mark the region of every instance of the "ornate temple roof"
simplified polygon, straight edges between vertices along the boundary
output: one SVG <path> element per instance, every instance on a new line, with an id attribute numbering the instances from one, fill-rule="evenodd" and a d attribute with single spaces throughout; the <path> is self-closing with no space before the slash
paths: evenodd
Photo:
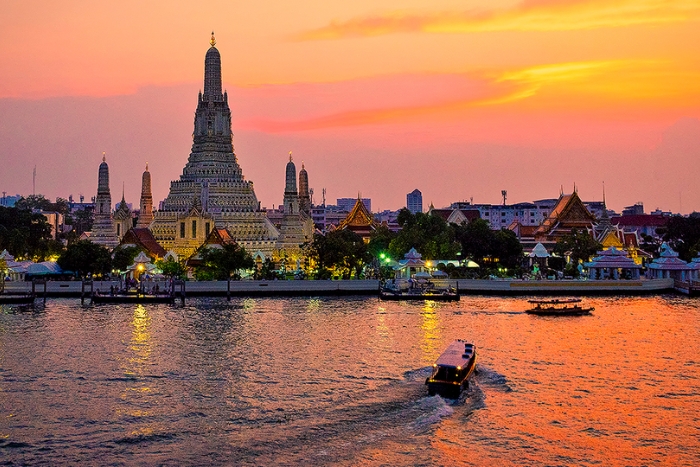
<path id="1" fill-rule="evenodd" d="M 673 250 L 668 244 L 664 242 L 661 247 L 660 257 L 653 260 L 651 264 L 647 267 L 651 269 L 668 270 L 685 270 L 689 269 L 689 264 L 680 259 L 678 253 Z"/>
<path id="2" fill-rule="evenodd" d="M 337 229 L 341 230 L 344 229 L 349 229 L 361 235 L 364 233 L 368 233 L 376 229 L 379 225 L 374 219 L 371 213 L 367 209 L 359 196 L 353 208 L 343 221 L 338 225 Z"/>
<path id="3" fill-rule="evenodd" d="M 558 236 L 569 234 L 572 229 L 589 230 L 596 222 L 596 218 L 587 209 L 579 197 L 575 190 L 572 194 L 566 195 L 562 194 L 559 199 L 555 207 L 549 215 L 538 228 L 535 233 L 535 241 L 555 241 Z"/>
<path id="4" fill-rule="evenodd" d="M 635 269 L 640 269 L 643 267 L 637 264 L 630 258 L 629 258 L 624 250 L 620 250 L 615 247 L 612 247 L 606 250 L 599 251 L 597 257 L 593 258 L 590 262 L 584 263 L 584 266 L 591 268 L 612 268 Z"/>
<path id="5" fill-rule="evenodd" d="M 146 251 L 151 255 L 160 258 L 164 257 L 166 253 L 165 249 L 158 243 L 151 232 L 148 228 L 130 228 L 125 234 L 120 243 L 120 246 L 134 245 Z"/>

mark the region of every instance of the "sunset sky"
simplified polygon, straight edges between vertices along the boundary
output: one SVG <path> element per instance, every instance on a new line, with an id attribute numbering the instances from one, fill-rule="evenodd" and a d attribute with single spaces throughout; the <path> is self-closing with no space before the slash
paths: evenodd
<path id="1" fill-rule="evenodd" d="M 170 181 L 179 177 L 190 153 L 194 114 L 212 29 L 215 33 L 233 117 L 234 147 L 245 177 L 254 182 L 258 199 L 269 208 L 282 202 L 285 164 L 291 149 L 299 170 L 303 160 L 318 204 L 325 186 L 328 200 L 359 195 L 371 198 L 374 211 L 404 207 L 407 193 L 418 187 L 425 203 L 440 207 L 459 200 L 501 203 L 501 190 L 508 190 L 508 203 L 555 197 L 576 185 L 583 200 L 601 200 L 603 182 L 609 207 L 617 210 L 641 200 L 649 211 L 657 208 L 686 213 L 700 208 L 700 0 L 475 0 L 358 0 L 351 2 L 315 1 L 123 1 L 118 2 L 3 0 L 0 16 L 0 190 L 10 195 L 32 193 L 32 167 L 37 167 L 37 192 L 52 198 L 96 194 L 98 166 L 105 150 L 110 168 L 112 199 L 117 202 L 125 185 L 126 200 L 137 207 L 142 169 L 149 162 L 155 203 L 166 197 Z"/>

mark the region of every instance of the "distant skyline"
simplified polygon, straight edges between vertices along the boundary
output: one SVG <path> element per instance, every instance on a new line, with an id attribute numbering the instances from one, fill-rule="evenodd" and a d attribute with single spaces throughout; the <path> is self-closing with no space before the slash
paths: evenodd
<path id="1" fill-rule="evenodd" d="M 214 29 L 233 118 L 234 146 L 245 178 L 253 181 L 258 199 L 269 208 L 282 202 L 288 153 L 291 149 L 298 170 L 304 161 L 316 203 L 325 187 L 328 201 L 359 194 L 372 200 L 374 211 L 404 207 L 407 193 L 419 188 L 425 207 L 472 199 L 477 203 L 502 204 L 501 190 L 508 190 L 508 204 L 558 196 L 561 186 L 568 194 L 575 184 L 584 201 L 601 200 L 604 181 L 608 206 L 616 210 L 643 201 L 646 210 L 700 211 L 700 60 L 700 2 L 696 0 L 521 0 L 436 1 L 276 2 L 155 2 L 19 1 L 3 1 L 0 40 L 0 192 L 30 194 L 36 164 L 36 191 L 50 198 L 84 195 L 87 200 L 96 194 L 98 165 L 106 151 L 113 200 L 120 199 L 124 182 L 127 202 L 138 205 L 142 172 L 147 161 L 152 175 L 154 205 L 166 197 L 170 181 L 178 179 L 190 153 L 194 115 L 210 33 Z"/>

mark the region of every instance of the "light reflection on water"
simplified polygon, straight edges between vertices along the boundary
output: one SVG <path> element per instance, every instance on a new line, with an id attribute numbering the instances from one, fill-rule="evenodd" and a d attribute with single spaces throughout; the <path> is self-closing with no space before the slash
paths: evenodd
<path id="1" fill-rule="evenodd" d="M 68 464 L 325 465 L 638 465 L 643 464 L 700 465 L 700 316 L 696 300 L 673 296 L 636 298 L 620 297 L 588 299 L 597 308 L 592 317 L 556 318 L 525 316 L 526 298 L 463 297 L 459 303 L 413 302 L 381 302 L 374 298 L 189 300 L 187 306 L 117 306 L 81 307 L 71 300 L 49 300 L 42 310 L 0 308 L 0 462 Z M 427 396 L 423 384 L 433 362 L 448 343 L 462 337 L 478 344 L 480 369 L 466 394 L 457 402 Z"/>

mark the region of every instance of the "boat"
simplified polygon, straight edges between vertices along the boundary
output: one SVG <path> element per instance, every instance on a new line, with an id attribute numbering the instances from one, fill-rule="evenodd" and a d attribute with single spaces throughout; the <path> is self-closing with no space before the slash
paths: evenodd
<path id="1" fill-rule="evenodd" d="M 456 292 L 450 291 L 431 291 L 407 292 L 383 290 L 380 293 L 380 299 L 385 300 L 422 300 L 445 301 L 459 301 L 460 297 Z"/>
<path id="2" fill-rule="evenodd" d="M 35 295 L 30 293 L 2 293 L 0 296 L 0 304 L 23 304 L 25 305 L 33 303 L 35 299 Z"/>
<path id="3" fill-rule="evenodd" d="M 569 299 L 553 299 L 529 300 L 529 303 L 535 306 L 525 311 L 527 313 L 542 316 L 574 316 L 589 315 L 594 309 L 594 307 L 585 307 L 581 305 L 581 299 L 577 298 L 573 298 Z"/>
<path id="4" fill-rule="evenodd" d="M 460 297 L 456 287 L 454 287 L 447 281 L 443 280 L 435 281 L 413 280 L 393 280 L 388 282 L 380 289 L 379 294 L 381 300 L 422 300 L 445 301 L 459 301 Z"/>
<path id="5" fill-rule="evenodd" d="M 429 395 L 433 395 L 437 394 L 443 397 L 455 399 L 458 398 L 462 390 L 468 387 L 468 379 L 475 370 L 477 357 L 475 345 L 460 339 L 453 342 L 448 347 L 433 365 L 432 375 L 426 379 Z"/>

